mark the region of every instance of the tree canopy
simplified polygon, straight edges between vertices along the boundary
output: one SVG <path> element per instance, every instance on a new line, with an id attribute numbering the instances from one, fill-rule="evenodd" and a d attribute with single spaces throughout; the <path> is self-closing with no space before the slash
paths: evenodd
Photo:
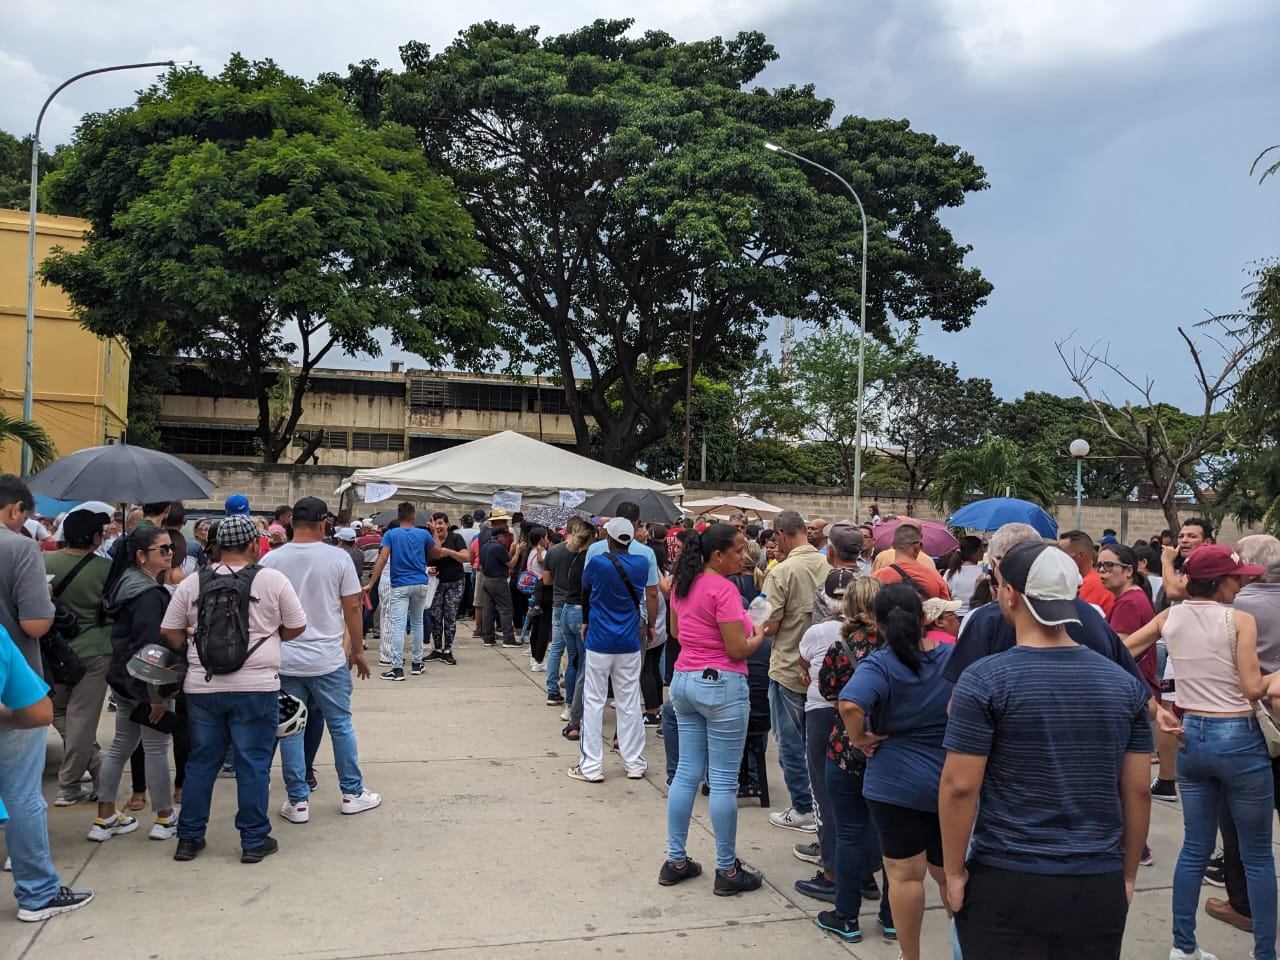
<path id="1" fill-rule="evenodd" d="M 65 288 L 84 325 L 99 335 L 125 335 L 135 351 L 161 348 L 196 356 L 219 378 L 252 386 L 258 409 L 258 436 L 265 460 L 276 461 L 289 447 L 312 370 L 336 348 L 351 354 L 379 355 L 378 331 L 389 331 L 392 342 L 430 361 L 473 361 L 492 339 L 485 321 L 492 297 L 475 276 L 481 253 L 472 224 L 445 180 L 429 169 L 411 130 L 392 123 L 371 130 L 329 85 L 304 83 L 268 61 L 252 63 L 237 55 L 216 78 L 194 71 L 175 71 L 140 95 L 134 106 L 84 118 L 65 164 L 44 186 L 52 198 L 79 208 L 94 228 L 81 252 L 56 251 L 41 267 L 42 277 Z M 296 354 L 299 364 L 288 407 L 273 413 L 269 393 L 280 369 Z"/>
<path id="2" fill-rule="evenodd" d="M 985 174 L 970 155 L 900 121 L 847 117 L 831 124 L 832 105 L 808 86 L 767 90 L 751 85 L 777 54 L 759 32 L 682 44 L 661 31 L 628 36 L 631 20 L 599 20 L 576 31 L 540 40 L 538 30 L 489 22 L 472 26 L 439 54 L 413 42 L 401 48 L 404 70 L 396 74 L 363 62 L 342 81 L 348 97 L 372 122 L 401 122 L 414 128 L 429 160 L 457 186 L 485 249 L 484 266 L 505 307 L 496 316 L 515 366 L 526 365 L 560 380 L 582 453 L 591 450 L 590 416 L 596 418 L 600 454 L 609 462 L 629 466 L 648 446 L 669 433 L 690 372 L 733 381 L 754 356 L 769 316 L 788 316 L 822 325 L 856 311 L 861 227 L 856 207 L 838 185 L 761 148 L 768 138 L 839 170 L 861 193 L 870 223 L 868 323 L 875 330 L 893 316 L 909 324 L 933 319 L 948 329 L 963 329 L 991 289 L 939 218 L 939 211 L 986 187 Z"/>

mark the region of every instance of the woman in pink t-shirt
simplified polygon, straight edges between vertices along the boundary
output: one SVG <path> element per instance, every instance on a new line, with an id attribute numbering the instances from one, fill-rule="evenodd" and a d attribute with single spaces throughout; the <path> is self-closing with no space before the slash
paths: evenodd
<path id="1" fill-rule="evenodd" d="M 690 819 L 699 781 L 706 770 L 710 793 L 709 807 L 716 844 L 715 894 L 726 896 L 760 888 L 763 876 L 744 867 L 736 856 L 738 776 L 749 718 L 748 657 L 761 645 L 764 636 L 744 610 L 742 595 L 729 578 L 742 570 L 746 536 L 728 524 L 717 523 L 689 535 L 674 571 L 670 603 L 673 633 L 679 637 L 680 652 L 675 664 L 670 689 L 679 729 L 679 762 L 668 796 L 668 856 L 661 869 L 658 883 L 669 886 L 702 873 L 700 865 L 687 856 L 686 845 Z"/>

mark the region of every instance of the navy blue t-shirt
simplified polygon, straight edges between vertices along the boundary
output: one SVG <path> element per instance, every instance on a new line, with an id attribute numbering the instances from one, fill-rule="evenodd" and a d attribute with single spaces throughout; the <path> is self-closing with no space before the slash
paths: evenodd
<path id="1" fill-rule="evenodd" d="M 975 610 L 966 616 L 952 656 L 946 670 L 946 676 L 954 684 L 967 667 L 985 657 L 1013 649 L 1016 644 L 1015 632 L 1003 617 L 998 603 L 990 603 Z M 1076 643 L 1093 650 L 1122 667 L 1140 682 L 1145 682 L 1138 666 L 1120 638 L 1093 606 L 1077 597 L 1074 601 L 1081 623 L 1067 625 L 1068 636 Z"/>
<path id="2" fill-rule="evenodd" d="M 639 608 L 610 558 L 614 558 L 621 563 L 641 605 L 645 602 L 644 594 L 649 562 L 642 555 L 607 553 L 589 559 L 581 576 L 588 630 L 585 643 L 586 649 L 594 652 L 612 654 L 640 651 L 639 625 L 640 617 Z"/>
<path id="3" fill-rule="evenodd" d="M 491 538 L 480 546 L 478 553 L 478 558 L 482 574 L 487 577 L 506 577 L 509 572 L 510 555 L 506 547 L 500 541 Z"/>
<path id="4" fill-rule="evenodd" d="M 426 551 L 435 545 L 435 540 L 426 530 L 416 527 L 397 527 L 389 530 L 382 536 L 382 546 L 390 549 L 390 569 L 391 587 L 397 587 L 429 583 L 429 577 L 426 571 L 427 560 Z"/>
<path id="5" fill-rule="evenodd" d="M 998 656 L 988 657 L 964 671 L 954 689 L 950 719 L 944 742 L 947 751 L 988 757 L 970 854 L 979 862 L 997 868 L 1025 873 L 1059 875 L 1092 875 L 1123 868 L 1123 816 L 1118 785 L 1125 753 L 1149 754 L 1154 744 L 1147 711 L 1148 687 L 1093 650 L 1079 645 L 1053 648 L 1016 647 Z"/>
<path id="6" fill-rule="evenodd" d="M 868 716 L 870 731 L 889 737 L 880 743 L 867 764 L 863 793 L 867 798 L 912 809 L 937 812 L 940 776 L 945 755 L 943 739 L 947 724 L 947 710 L 953 687 L 944 674 L 954 647 L 942 643 L 933 650 L 922 654 L 921 672 L 917 676 L 889 650 L 878 650 L 862 661 L 838 697 L 858 704 Z"/>

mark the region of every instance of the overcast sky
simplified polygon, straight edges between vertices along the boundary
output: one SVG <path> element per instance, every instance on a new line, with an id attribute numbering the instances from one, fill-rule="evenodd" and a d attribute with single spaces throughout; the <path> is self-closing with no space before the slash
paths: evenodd
<path id="1" fill-rule="evenodd" d="M 484 0 L 455 4 L 378 0 L 355 4 L 318 0 L 228 0 L 200 5 L 144 0 L 51 0 L 0 8 L 0 127 L 17 135 L 30 131 L 43 98 L 63 79 L 83 69 L 134 60 L 188 59 L 216 73 L 232 51 L 275 61 L 308 78 L 368 57 L 399 67 L 398 46 L 412 38 L 439 50 L 469 23 L 490 18 L 562 32 L 600 16 L 637 17 L 637 29 L 660 28 L 683 40 L 761 29 L 781 54 L 763 79 L 768 86 L 811 82 L 845 114 L 900 118 L 970 151 L 986 169 L 991 186 L 945 219 L 996 290 L 966 332 L 950 334 L 926 328 L 925 349 L 957 362 L 965 375 L 989 377 L 1005 398 L 1036 388 L 1067 394 L 1072 388 L 1052 345 L 1074 332 L 1075 344 L 1105 343 L 1130 371 L 1155 378 L 1158 399 L 1193 406 L 1197 397 L 1176 327 L 1238 308 L 1251 262 L 1280 253 L 1280 180 L 1259 187 L 1248 168 L 1261 149 L 1280 140 L 1280 4 L 1263 0 L 653 0 L 644 3 Z M 68 140 L 81 114 L 128 104 L 149 76 L 127 73 L 84 80 L 61 94 L 46 118 L 43 140 L 50 144 Z M 1111 380 L 1114 400 L 1125 397 L 1125 387 Z"/>

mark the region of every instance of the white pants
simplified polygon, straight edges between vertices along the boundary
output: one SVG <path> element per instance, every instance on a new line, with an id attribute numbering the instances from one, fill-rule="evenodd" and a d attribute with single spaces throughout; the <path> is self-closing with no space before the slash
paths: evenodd
<path id="1" fill-rule="evenodd" d="M 610 679 L 613 685 L 620 755 L 627 771 L 643 773 L 648 767 L 643 752 L 646 740 L 642 716 L 640 677 L 643 653 L 604 654 L 587 650 L 585 659 L 583 703 L 583 721 L 580 734 L 581 771 L 590 777 L 603 775 L 603 740 L 602 733 L 603 715 Z"/>

